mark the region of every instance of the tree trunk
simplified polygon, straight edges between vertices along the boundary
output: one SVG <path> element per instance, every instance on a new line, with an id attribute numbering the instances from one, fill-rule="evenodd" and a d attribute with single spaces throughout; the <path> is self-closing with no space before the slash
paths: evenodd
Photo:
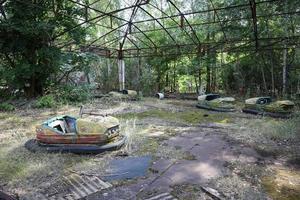
<path id="1" fill-rule="evenodd" d="M 206 93 L 210 93 L 211 91 L 211 75 L 210 66 L 211 65 L 207 64 L 206 69 L 206 82 L 207 80 L 206 85 Z"/>
<path id="2" fill-rule="evenodd" d="M 141 78 L 141 59 L 139 56 L 138 58 L 137 73 L 137 88 L 138 92 L 140 92 L 142 88 L 141 87 L 141 83 L 140 78 L 141 80 L 140 76 Z"/>
<path id="3" fill-rule="evenodd" d="M 173 77 L 173 91 L 171 92 L 176 92 L 176 63 L 174 63 Z"/>
<path id="4" fill-rule="evenodd" d="M 298 76 L 297 83 L 297 87 L 296 94 L 300 94 L 300 76 L 299 74 L 298 74 L 297 78 Z"/>
<path id="5" fill-rule="evenodd" d="M 275 96 L 275 83 L 274 72 L 274 68 L 273 51 L 271 48 L 270 52 L 270 56 L 271 68 L 271 91 L 272 89 L 271 94 L 273 96 Z M 267 20 L 266 18 L 266 27 L 268 35 L 268 37 L 271 37 L 269 30 L 268 18 Z"/>
<path id="6" fill-rule="evenodd" d="M 287 82 L 287 53 L 286 44 L 284 45 L 283 56 L 283 61 L 282 76 L 282 96 L 286 96 Z"/>
<path id="7" fill-rule="evenodd" d="M 272 96 L 275 96 L 275 86 L 274 71 L 274 66 L 273 53 L 271 53 L 271 77 L 272 91 Z"/>
<path id="8" fill-rule="evenodd" d="M 165 86 L 167 89 L 168 91 L 169 85 L 169 73 L 167 71 L 166 76 L 166 78 L 165 83 L 166 81 Z"/>
<path id="9" fill-rule="evenodd" d="M 287 48 L 286 41 L 284 41 L 283 58 L 282 75 L 282 96 L 286 96 L 287 94 Z M 284 31 L 285 35 L 288 36 L 288 25 L 289 25 L 287 16 L 286 15 L 283 19 L 283 23 Z M 287 9 L 287 3 L 288 2 L 284 1 L 283 10 L 286 11 Z"/>
<path id="10" fill-rule="evenodd" d="M 108 78 L 111 74 L 111 66 L 110 59 L 108 58 L 106 58 L 107 72 L 107 74 Z"/>
<path id="11" fill-rule="evenodd" d="M 161 92 L 161 82 L 160 84 L 161 80 L 161 77 L 159 73 L 157 76 L 156 82 L 157 84 L 156 83 L 157 87 L 155 88 L 157 88 L 157 92 Z"/>
<path id="12" fill-rule="evenodd" d="M 268 93 L 268 90 L 266 81 L 265 76 L 264 67 L 261 65 L 260 67 L 262 75 L 263 87 L 263 91 L 264 93 Z M 267 66 L 267 63 L 265 63 L 264 57 L 262 52 L 261 56 L 262 54 L 263 63 L 264 61 L 264 66 Z"/>
<path id="13" fill-rule="evenodd" d="M 216 90 L 216 67 L 215 58 L 214 61 L 212 64 L 212 84 L 211 91 L 215 92 Z"/>
<path id="14" fill-rule="evenodd" d="M 194 75 L 195 87 L 195 91 L 198 95 L 199 93 L 199 89 L 198 84 L 197 77 L 198 76 Z"/>
<path id="15" fill-rule="evenodd" d="M 212 55 L 211 53 L 212 58 L 211 67 L 211 91 L 215 92 L 216 90 L 216 61 L 217 63 L 216 54 L 216 50 L 212 50 Z M 216 40 L 215 39 L 215 34 L 213 33 L 212 32 L 211 37 L 212 41 Z"/>
<path id="16" fill-rule="evenodd" d="M 201 68 L 199 68 L 198 75 L 198 80 L 199 92 L 200 95 L 200 92 L 202 92 L 201 89 L 202 84 L 201 73 Z"/>
<path id="17" fill-rule="evenodd" d="M 209 50 L 208 50 L 209 48 L 209 46 L 207 50 L 206 53 L 206 93 L 210 93 L 211 91 L 211 70 L 210 63 L 211 59 L 210 61 L 210 55 L 211 57 Z M 208 39 L 209 41 L 209 33 L 207 37 Z"/>
<path id="18" fill-rule="evenodd" d="M 211 57 L 210 59 L 211 54 L 210 56 L 210 50 L 209 52 L 210 47 L 211 46 L 207 45 L 206 54 L 206 61 L 207 59 L 206 66 L 206 93 L 210 93 L 211 91 L 211 70 L 210 65 Z M 206 37 L 206 41 L 209 42 L 210 40 L 210 32 L 208 32 Z M 207 15 L 207 20 L 210 21 L 211 19 L 211 15 L 210 11 Z M 211 10 L 209 2 L 207 5 L 207 9 L 209 10 L 210 8 Z"/>
<path id="19" fill-rule="evenodd" d="M 36 79 L 35 77 L 31 77 L 29 81 L 24 87 L 24 91 L 25 95 L 27 98 L 31 98 L 36 97 L 43 94 L 43 88 L 40 80 Z"/>

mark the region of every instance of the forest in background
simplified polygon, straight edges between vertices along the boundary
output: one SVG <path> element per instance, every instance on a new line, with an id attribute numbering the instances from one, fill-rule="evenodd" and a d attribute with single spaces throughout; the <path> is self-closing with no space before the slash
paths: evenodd
<path id="1" fill-rule="evenodd" d="M 296 97 L 300 92 L 300 59 L 299 46 L 300 16 L 287 14 L 299 12 L 299 4 L 298 0 L 274 1 L 270 3 L 257 4 L 257 31 L 260 42 L 254 51 L 243 41 L 232 43 L 231 47 L 237 47 L 233 51 L 225 47 L 209 49 L 210 43 L 224 41 L 228 43 L 237 39 L 254 39 L 252 22 L 250 10 L 232 9 L 216 12 L 211 8 L 219 8 L 243 4 L 249 4 L 249 0 L 209 0 L 173 1 L 179 7 L 186 11 L 212 10 L 208 12 L 190 15 L 187 21 L 191 24 L 201 24 L 193 27 L 196 34 L 186 34 L 192 31 L 177 17 L 163 18 L 179 11 L 169 5 L 168 1 L 156 0 L 148 2 L 136 12 L 134 20 L 149 19 L 149 12 L 157 17 L 161 16 L 162 20 L 136 24 L 125 39 L 124 48 L 132 48 L 137 43 L 141 49 L 149 46 L 149 42 L 166 46 L 174 43 L 174 39 L 181 44 L 190 44 L 194 39 L 206 44 L 206 48 L 201 52 L 188 54 L 189 46 L 185 47 L 177 53 L 170 53 L 172 49 L 162 50 L 151 52 L 140 57 L 124 58 L 126 70 L 126 88 L 138 90 L 145 95 L 152 95 L 156 92 L 219 92 L 237 95 L 243 97 L 261 95 Z M 120 21 L 111 17 L 98 18 L 100 12 L 110 12 L 127 6 L 135 1 L 105 0 L 100 2 L 96 0 L 85 0 L 77 2 L 73 0 L 55 0 L 51 1 L 37 0 L 2 0 L 0 13 L 0 71 L 1 97 L 25 96 L 30 98 L 52 93 L 72 93 L 76 87 L 79 92 L 91 88 L 85 86 L 80 88 L 72 83 L 62 86 L 61 82 L 73 71 L 83 71 L 87 74 L 93 74 L 98 87 L 103 93 L 112 90 L 118 89 L 118 67 L 116 58 L 105 58 L 93 53 L 80 51 L 84 45 L 96 44 L 118 48 L 123 39 L 124 29 L 112 31 L 112 27 L 121 27 Z M 269 38 L 286 38 L 274 44 Z M 118 17 L 129 17 L 128 12 L 117 13 Z M 160 23 L 169 28 L 166 33 L 159 28 Z M 206 22 L 216 21 L 216 17 L 221 23 L 210 24 Z M 269 46 L 269 49 L 259 49 L 260 45 Z M 160 12 L 158 6 L 165 12 Z M 143 34 L 138 30 L 144 30 Z"/>

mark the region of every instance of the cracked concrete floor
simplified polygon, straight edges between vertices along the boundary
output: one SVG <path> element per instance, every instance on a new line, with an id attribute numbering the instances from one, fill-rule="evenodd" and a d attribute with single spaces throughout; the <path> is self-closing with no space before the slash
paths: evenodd
<path id="1" fill-rule="evenodd" d="M 145 199 L 165 193 L 172 193 L 174 186 L 187 184 L 199 186 L 207 186 L 212 179 L 216 179 L 220 177 L 228 176 L 230 172 L 226 166 L 227 163 L 234 161 L 241 162 L 247 164 L 252 163 L 254 164 L 262 158 L 251 148 L 238 145 L 233 145 L 224 139 L 218 132 L 227 131 L 227 128 L 218 125 L 208 128 L 195 127 L 189 128 L 183 128 L 182 133 L 178 135 L 170 137 L 160 142 L 158 148 L 169 148 L 180 149 L 183 153 L 187 153 L 191 156 L 187 158 L 160 158 L 159 156 L 154 158 L 148 174 L 131 182 L 126 183 L 104 193 L 96 193 L 90 196 L 86 199 Z M 211 197 L 202 191 L 202 199 L 210 199 Z M 173 198 L 177 198 L 174 194 Z M 160 137 L 156 135 L 153 137 Z"/>

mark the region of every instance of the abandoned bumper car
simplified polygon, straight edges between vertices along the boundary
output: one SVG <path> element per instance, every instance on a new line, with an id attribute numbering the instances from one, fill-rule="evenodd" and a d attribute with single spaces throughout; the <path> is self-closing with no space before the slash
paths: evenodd
<path id="1" fill-rule="evenodd" d="M 214 111 L 225 112 L 234 112 L 235 110 L 234 104 L 235 100 L 233 97 L 227 97 L 221 98 L 219 94 L 208 94 L 204 95 L 198 96 L 198 104 L 196 105 L 198 108 L 210 110 Z"/>
<path id="2" fill-rule="evenodd" d="M 124 90 L 120 91 L 117 91 L 119 92 L 113 91 L 112 91 L 108 93 L 108 97 L 115 98 L 113 99 L 126 100 L 138 100 L 138 95 L 137 91 L 133 90 Z"/>
<path id="3" fill-rule="evenodd" d="M 73 117 L 65 115 L 65 116 L 56 117 L 48 120 L 40 125 L 36 127 L 36 139 L 31 139 L 25 143 L 25 147 L 29 150 L 35 152 L 39 151 L 46 152 L 53 152 L 86 153 L 100 153 L 104 151 L 109 151 L 118 149 L 126 142 L 126 137 L 121 135 L 119 129 L 119 121 L 117 118 L 110 116 L 101 116 L 81 118 L 77 119 Z"/>
<path id="4" fill-rule="evenodd" d="M 288 118 L 292 116 L 292 112 L 295 105 L 292 101 L 286 100 L 272 102 L 272 99 L 269 97 L 256 97 L 254 98 L 246 99 L 244 108 L 241 110 L 245 113 L 267 116 L 278 118 Z"/>

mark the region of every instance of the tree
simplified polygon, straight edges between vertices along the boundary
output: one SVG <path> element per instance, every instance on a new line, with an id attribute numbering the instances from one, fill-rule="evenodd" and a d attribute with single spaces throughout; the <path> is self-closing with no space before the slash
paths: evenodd
<path id="1" fill-rule="evenodd" d="M 0 25 L 0 56 L 3 61 L 2 64 L 0 78 L 5 80 L 10 87 L 16 89 L 23 89 L 27 97 L 33 97 L 42 94 L 45 87 L 50 77 L 56 74 L 61 63 L 61 57 L 62 51 L 56 44 L 71 39 L 76 44 L 83 41 L 85 34 L 84 28 L 73 28 L 81 22 L 78 20 L 84 16 L 84 11 L 73 3 L 66 0 L 55 0 L 51 1 L 37 0 L 7 0 L 3 6 L 2 19 Z"/>

